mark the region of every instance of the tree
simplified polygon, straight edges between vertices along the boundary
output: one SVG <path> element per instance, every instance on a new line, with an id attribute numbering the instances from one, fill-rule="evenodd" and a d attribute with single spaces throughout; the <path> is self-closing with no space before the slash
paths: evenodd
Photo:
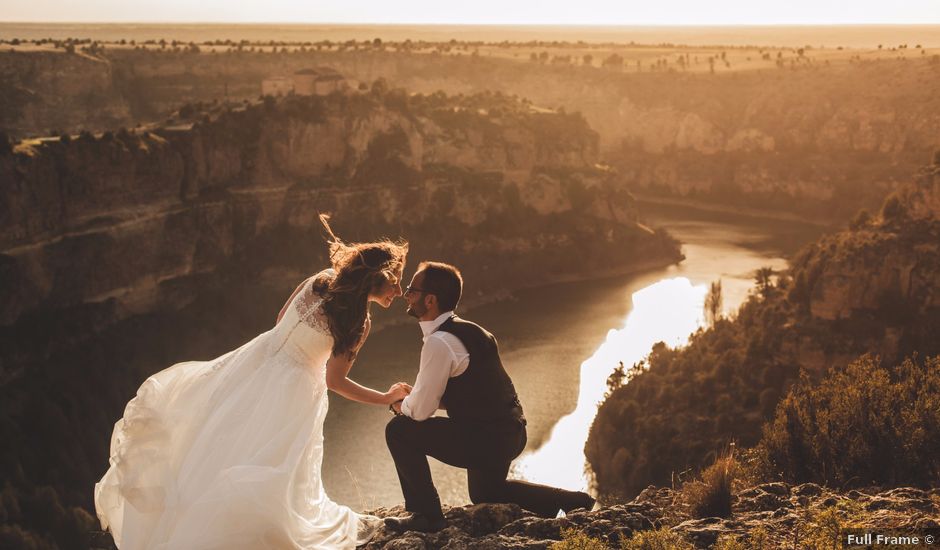
<path id="1" fill-rule="evenodd" d="M 865 227 L 871 223 L 872 217 L 867 209 L 862 209 L 855 215 L 853 219 L 850 223 L 849 227 L 854 230 L 858 230 Z"/>
<path id="2" fill-rule="evenodd" d="M 602 65 L 605 67 L 618 68 L 622 68 L 624 60 L 623 57 L 618 54 L 614 53 L 609 56 L 604 60 Z"/>
<path id="3" fill-rule="evenodd" d="M 384 96 L 388 92 L 389 88 L 388 84 L 385 78 L 380 77 L 374 81 L 371 87 L 371 94 L 378 96 Z"/>
<path id="4" fill-rule="evenodd" d="M 612 393 L 623 385 L 623 383 L 627 376 L 624 364 L 621 360 L 618 365 L 608 377 L 606 383 L 608 389 L 605 395 L 605 399 L 609 398 Z"/>
<path id="5" fill-rule="evenodd" d="M 775 271 L 770 267 L 765 266 L 757 269 L 755 276 L 755 281 L 760 295 L 766 298 L 769 294 L 772 288 L 772 277 Z"/>
<path id="6" fill-rule="evenodd" d="M 896 192 L 892 194 L 884 201 L 881 212 L 881 216 L 884 221 L 895 221 L 900 219 L 906 214 L 906 209 Z"/>
<path id="7" fill-rule="evenodd" d="M 722 284 L 720 279 L 711 283 L 704 302 L 704 310 L 706 321 L 709 326 L 714 326 L 721 317 L 723 305 L 722 290 Z"/>

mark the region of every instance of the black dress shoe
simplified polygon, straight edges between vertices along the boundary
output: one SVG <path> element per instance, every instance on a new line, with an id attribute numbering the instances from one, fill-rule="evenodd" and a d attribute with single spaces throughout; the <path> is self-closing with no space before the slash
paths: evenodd
<path id="1" fill-rule="evenodd" d="M 389 517 L 384 520 L 386 528 L 401 533 L 408 531 L 417 531 L 429 533 L 436 532 L 446 527 L 447 523 L 446 519 L 442 517 L 432 519 L 424 514 L 420 513 L 414 513 L 410 516 L 402 517 Z"/>

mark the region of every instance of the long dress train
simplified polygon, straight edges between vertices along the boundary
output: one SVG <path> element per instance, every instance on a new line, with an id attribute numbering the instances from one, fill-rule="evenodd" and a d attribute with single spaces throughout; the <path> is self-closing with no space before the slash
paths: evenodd
<path id="1" fill-rule="evenodd" d="M 276 326 L 233 351 L 211 361 L 179 363 L 146 379 L 113 429 L 110 468 L 95 488 L 95 507 L 103 528 L 110 530 L 120 550 L 281 549 L 328 549 L 353 548 L 368 541 L 381 524 L 377 518 L 358 514 L 331 501 L 324 491 L 321 474 L 324 420 L 328 407 L 325 367 L 333 342 L 320 306 L 320 297 L 312 291 L 312 277 L 295 297 Z"/>

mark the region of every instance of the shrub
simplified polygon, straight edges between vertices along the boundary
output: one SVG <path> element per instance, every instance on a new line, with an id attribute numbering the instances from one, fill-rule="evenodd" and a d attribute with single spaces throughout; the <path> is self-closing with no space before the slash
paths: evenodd
<path id="1" fill-rule="evenodd" d="M 695 517 L 727 517 L 731 515 L 732 489 L 733 481 L 741 475 L 741 467 L 733 453 L 729 451 L 720 455 L 713 464 L 704 470 L 701 475 L 701 479 L 685 483 L 682 488 L 683 499 L 689 507 L 691 514 Z"/>
<path id="2" fill-rule="evenodd" d="M 866 355 L 846 366 L 833 368 L 819 384 L 814 386 L 805 375 L 778 406 L 773 421 L 765 426 L 763 436 L 755 451 L 759 469 L 767 476 L 780 476 L 791 482 L 814 482 L 838 486 L 870 484 L 932 486 L 940 476 L 940 356 L 921 361 L 916 356 L 893 368 L 881 365 L 879 360 Z"/>
<path id="3" fill-rule="evenodd" d="M 768 533 L 764 527 L 759 527 L 752 530 L 743 536 L 727 535 L 720 536 L 711 550 L 773 550 L 774 548 L 771 543 Z"/>
<path id="4" fill-rule="evenodd" d="M 693 550 L 693 545 L 686 540 L 680 535 L 671 531 L 664 526 L 657 530 L 644 531 L 636 532 L 630 539 L 622 540 L 620 546 L 621 550 Z"/>
<path id="5" fill-rule="evenodd" d="M 856 214 L 850 223 L 849 227 L 854 230 L 857 230 L 865 227 L 869 225 L 871 221 L 872 217 L 870 213 L 866 209 L 862 209 Z"/>
<path id="6" fill-rule="evenodd" d="M 841 531 L 845 526 L 834 506 L 811 515 L 799 538 L 804 547 L 814 550 L 841 550 L 843 547 L 840 539 Z"/>
<path id="7" fill-rule="evenodd" d="M 562 540 L 554 543 L 550 546 L 550 550 L 607 550 L 607 546 L 602 540 L 588 536 L 588 535 L 574 528 L 562 529 Z"/>
<path id="8" fill-rule="evenodd" d="M 905 213 L 905 209 L 904 205 L 899 197 L 896 193 L 893 193 L 884 201 L 881 212 L 882 219 L 886 221 L 892 221 L 901 219 Z"/>
<path id="9" fill-rule="evenodd" d="M 712 548 L 712 550 L 749 550 L 740 537 L 732 535 L 721 535 Z"/>

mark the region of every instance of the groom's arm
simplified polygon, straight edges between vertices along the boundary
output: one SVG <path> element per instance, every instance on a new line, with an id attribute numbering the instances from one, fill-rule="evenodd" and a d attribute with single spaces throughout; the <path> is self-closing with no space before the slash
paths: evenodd
<path id="1" fill-rule="evenodd" d="M 438 337 L 432 336 L 427 339 L 422 349 L 419 371 L 412 391 L 404 400 L 401 405 L 401 413 L 418 421 L 427 420 L 438 408 L 443 394 L 457 358 L 450 346 Z"/>

